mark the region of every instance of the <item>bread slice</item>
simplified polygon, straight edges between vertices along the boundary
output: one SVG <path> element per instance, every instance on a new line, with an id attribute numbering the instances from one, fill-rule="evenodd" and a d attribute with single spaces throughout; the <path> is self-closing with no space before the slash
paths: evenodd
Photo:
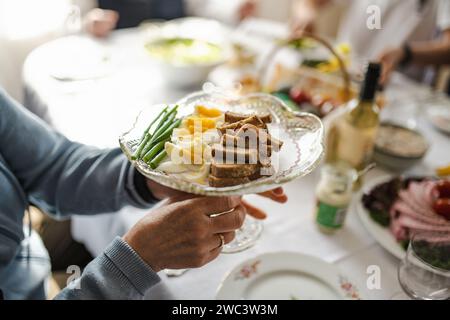
<path id="1" fill-rule="evenodd" d="M 225 115 L 225 122 L 232 123 L 236 122 L 241 121 L 249 117 L 256 116 L 255 114 L 243 114 L 232 112 L 226 112 Z M 265 114 L 261 115 L 258 115 L 259 119 L 265 123 L 270 123 L 272 122 L 272 118 L 270 114 Z"/>
<path id="2" fill-rule="evenodd" d="M 220 144 L 215 144 L 212 148 L 212 155 L 214 160 L 218 163 L 223 163 L 246 164 L 257 164 L 259 156 L 257 149 L 238 148 L 232 147 L 225 147 Z"/>
<path id="3" fill-rule="evenodd" d="M 250 180 L 248 177 L 234 178 L 220 178 L 216 177 L 211 174 L 210 173 L 208 181 L 210 186 L 215 187 L 219 187 L 217 188 L 224 187 L 233 186 L 243 184 L 250 182 Z"/>
<path id="4" fill-rule="evenodd" d="M 231 131 L 234 131 L 240 128 L 244 125 L 247 124 L 251 124 L 259 128 L 262 128 L 267 129 L 267 125 L 258 117 L 254 115 L 239 121 L 231 123 L 226 123 L 221 126 L 217 128 L 222 135 Z"/>
<path id="5" fill-rule="evenodd" d="M 218 178 L 234 178 L 247 177 L 252 176 L 256 174 L 261 170 L 259 164 L 229 164 L 217 163 L 213 161 L 211 165 L 211 175 L 212 175 Z"/>

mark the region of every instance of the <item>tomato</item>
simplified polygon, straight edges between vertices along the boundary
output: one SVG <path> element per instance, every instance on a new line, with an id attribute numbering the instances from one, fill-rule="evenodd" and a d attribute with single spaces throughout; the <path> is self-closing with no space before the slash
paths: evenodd
<path id="1" fill-rule="evenodd" d="M 301 89 L 302 88 L 297 88 L 293 87 L 290 91 L 289 96 L 290 94 L 290 98 L 296 103 L 299 104 L 306 103 L 304 102 L 309 103 L 311 102 L 311 97 L 306 91 Z"/>
<path id="2" fill-rule="evenodd" d="M 439 198 L 450 198 L 450 180 L 440 180 L 437 185 L 437 189 L 439 193 Z"/>
<path id="3" fill-rule="evenodd" d="M 442 199 L 438 199 L 434 204 L 433 208 L 435 212 L 439 215 L 443 216 L 445 219 L 450 220 L 450 198 L 440 198 Z"/>

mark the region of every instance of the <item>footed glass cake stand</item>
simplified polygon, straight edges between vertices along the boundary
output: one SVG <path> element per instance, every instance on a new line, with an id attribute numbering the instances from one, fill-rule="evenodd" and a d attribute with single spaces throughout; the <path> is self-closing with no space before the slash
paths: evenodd
<path id="1" fill-rule="evenodd" d="M 201 91 L 189 95 L 176 103 L 178 107 L 178 115 L 182 117 L 190 115 L 194 112 L 195 106 L 202 105 L 219 109 L 224 112 L 228 111 L 251 114 L 271 114 L 272 121 L 268 126 L 270 134 L 283 142 L 282 148 L 272 156 L 272 165 L 275 171 L 272 175 L 263 177 L 241 185 L 217 188 L 206 185 L 193 183 L 150 167 L 144 161 L 132 159 L 132 155 L 146 127 L 168 104 L 149 106 L 141 111 L 132 127 L 119 138 L 121 148 L 132 164 L 146 177 L 171 188 L 189 193 L 206 196 L 241 196 L 260 193 L 271 190 L 297 178 L 307 175 L 317 167 L 323 155 L 323 126 L 319 118 L 309 113 L 299 112 L 293 112 L 279 99 L 269 94 L 256 93 L 244 96 L 232 96 L 218 92 L 209 92 Z M 262 222 L 251 217 L 247 216 L 241 229 L 237 231 L 235 239 L 223 248 L 224 253 L 240 252 L 254 245 L 262 233 L 263 227 Z"/>

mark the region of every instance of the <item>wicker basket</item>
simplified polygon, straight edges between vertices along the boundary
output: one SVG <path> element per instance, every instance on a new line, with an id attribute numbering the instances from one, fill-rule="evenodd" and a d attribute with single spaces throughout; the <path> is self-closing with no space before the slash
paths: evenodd
<path id="1" fill-rule="evenodd" d="M 273 92 L 280 88 L 280 84 L 287 81 L 296 86 L 307 86 L 326 93 L 327 97 L 339 104 L 343 104 L 356 96 L 357 92 L 357 86 L 352 81 L 346 66 L 342 58 L 327 40 L 314 34 L 304 33 L 301 37 L 292 38 L 284 41 L 274 48 L 267 57 L 258 73 L 258 78 L 260 83 L 260 90 L 267 92 Z M 322 72 L 312 67 L 302 66 L 296 69 L 289 69 L 280 64 L 275 64 L 275 70 L 265 85 L 261 84 L 267 77 L 269 66 L 273 65 L 273 61 L 277 53 L 282 49 L 289 46 L 294 42 L 303 39 L 312 39 L 327 49 L 337 60 L 339 65 L 340 71 L 339 75 Z"/>

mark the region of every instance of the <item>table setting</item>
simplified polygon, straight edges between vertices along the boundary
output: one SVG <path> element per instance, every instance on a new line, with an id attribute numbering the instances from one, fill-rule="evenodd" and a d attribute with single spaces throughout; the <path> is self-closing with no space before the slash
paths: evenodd
<path id="1" fill-rule="evenodd" d="M 77 34 L 55 40 L 34 50 L 27 59 L 23 71 L 26 105 L 71 140 L 104 148 L 119 147 L 135 168 L 147 178 L 177 190 L 204 196 L 239 196 L 269 214 L 264 221 L 247 216 L 234 241 L 224 246 L 219 257 L 202 268 L 160 271 L 161 282 L 147 292 L 145 299 L 295 300 L 450 299 L 448 181 L 450 158 L 450 99 L 398 73 L 394 74 L 389 85 L 372 97 L 381 107 L 379 132 L 374 144 L 373 160 L 355 168 L 329 167 L 328 150 L 331 129 L 344 110 L 342 105 L 352 103 L 369 79 L 358 62 L 350 66 L 348 48 L 313 35 L 289 40 L 285 24 L 250 18 L 233 31 L 216 21 L 200 18 L 184 18 L 168 22 L 148 22 L 139 27 L 115 31 L 109 38 L 99 40 L 83 34 Z M 111 240 L 129 230 L 148 210 L 125 207 L 117 213 L 91 217 L 75 216 L 72 220 L 72 237 L 86 246 L 93 256 L 99 255 Z M 290 201 L 282 205 L 257 196 L 281 185 Z M 231 162 L 220 163 L 229 147 L 238 148 L 241 133 L 251 135 L 242 140 L 243 163 L 235 149 Z M 332 222 L 320 213 L 329 215 L 332 206 L 338 207 Z M 250 148 L 252 132 L 257 132 L 255 146 Z M 177 157 L 194 162 L 175 162 Z M 268 169 L 264 175 L 256 171 Z"/>

